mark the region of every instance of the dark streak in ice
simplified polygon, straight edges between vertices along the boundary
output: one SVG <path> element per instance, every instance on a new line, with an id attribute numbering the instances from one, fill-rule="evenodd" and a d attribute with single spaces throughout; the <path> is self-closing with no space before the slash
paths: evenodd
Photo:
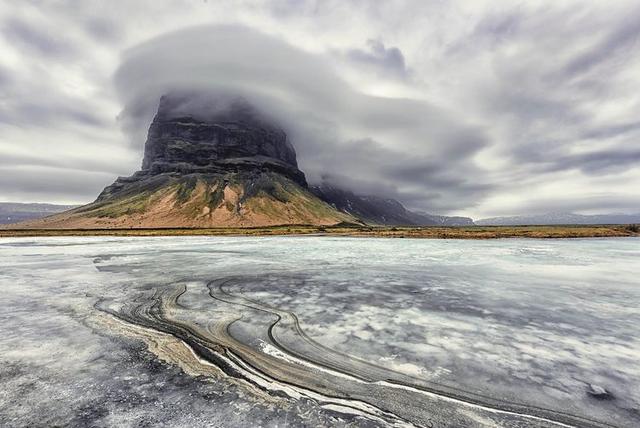
<path id="1" fill-rule="evenodd" d="M 350 408 L 366 417 L 385 420 L 390 423 L 414 424 L 420 426 L 435 426 L 456 416 L 464 423 L 465 417 L 443 409 L 441 399 L 448 399 L 450 404 L 467 405 L 471 411 L 488 412 L 508 425 L 511 419 L 515 426 L 528 419 L 542 425 L 556 426 L 609 427 L 614 426 L 579 416 L 534 406 L 525 406 L 506 400 L 475 394 L 415 378 L 333 350 L 313 340 L 302 330 L 297 314 L 229 293 L 225 286 L 242 283 L 242 276 L 211 280 L 207 285 L 212 299 L 235 310 L 239 309 L 245 316 L 233 318 L 217 328 L 202 328 L 171 316 L 169 312 L 176 309 L 189 313 L 188 307 L 178 301 L 188 291 L 185 285 L 155 289 L 152 296 L 142 300 L 138 298 L 124 305 L 120 310 L 112 310 L 102 301 L 96 304 L 96 308 L 131 323 L 172 335 L 186 343 L 198 357 L 217 366 L 228 376 L 245 381 L 257 388 L 266 389 L 242 366 L 279 385 L 300 390 L 304 394 L 308 391 L 324 404 L 332 404 Z M 236 338 L 230 330 L 233 324 L 240 320 L 250 319 L 253 311 L 268 315 L 272 320 L 265 326 L 251 324 L 255 331 L 255 338 L 272 346 L 290 359 L 273 357 L 248 344 L 247 338 Z M 266 388 L 270 394 L 282 397 L 288 394 L 276 388 Z"/>
<path id="2" fill-rule="evenodd" d="M 330 238 L 193 238 L 61 238 L 0 241 L 0 384 L 0 426 L 138 426 L 146 422 L 169 427 L 200 426 L 402 426 L 491 428 L 558 427 L 639 427 L 640 338 L 640 289 L 637 278 L 638 240 L 513 241 L 443 241 Z"/>

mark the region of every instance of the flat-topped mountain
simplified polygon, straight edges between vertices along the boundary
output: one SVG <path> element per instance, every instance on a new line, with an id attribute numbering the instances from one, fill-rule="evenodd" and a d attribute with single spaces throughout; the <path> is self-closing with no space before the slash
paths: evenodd
<path id="1" fill-rule="evenodd" d="M 162 96 L 157 113 L 149 129 L 142 165 L 142 170 L 152 174 L 175 172 L 183 174 L 194 173 L 210 173 L 251 171 L 257 168 L 268 169 L 286 176 L 302 185 L 306 185 L 304 174 L 298 170 L 295 151 L 283 130 L 262 118 L 254 108 L 242 99 L 234 99 L 221 106 L 192 106 L 191 97 L 182 95 Z M 206 114 L 188 113 L 193 108 L 207 111 Z"/>
<path id="2" fill-rule="evenodd" d="M 295 151 L 284 131 L 242 99 L 219 99 L 191 94 L 170 94 L 162 97 L 155 117 L 149 128 L 141 170 L 128 177 L 120 177 L 102 191 L 95 202 L 61 214 L 20 225 L 24 227 L 58 228 L 205 227 L 232 226 L 244 227 L 289 224 L 314 224 L 325 225 L 358 221 L 348 214 L 341 212 L 320 199 L 308 190 L 304 173 L 298 169 Z"/>

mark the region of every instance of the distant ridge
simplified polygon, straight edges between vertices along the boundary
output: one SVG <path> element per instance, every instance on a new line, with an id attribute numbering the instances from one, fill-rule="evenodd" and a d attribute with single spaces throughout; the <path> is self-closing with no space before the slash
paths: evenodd
<path id="1" fill-rule="evenodd" d="M 72 209 L 78 207 L 78 205 L 61 205 L 42 203 L 24 203 L 0 202 L 0 224 L 8 224 L 37 219 L 41 218 Z"/>
<path id="2" fill-rule="evenodd" d="M 496 225 L 514 226 L 519 225 L 573 225 L 602 224 L 635 224 L 640 223 L 640 214 L 609 214 L 585 215 L 559 212 L 561 213 L 550 213 L 535 215 L 529 215 L 511 216 L 487 218 L 474 221 L 474 224 L 491 226 Z"/>
<path id="3" fill-rule="evenodd" d="M 406 209 L 398 200 L 370 195 L 365 196 L 328 184 L 323 184 L 311 186 L 310 190 L 321 199 L 337 209 L 361 220 L 368 224 L 376 225 L 399 226 L 470 226 L 474 224 L 471 218 L 463 217 L 452 217 L 413 212 Z"/>

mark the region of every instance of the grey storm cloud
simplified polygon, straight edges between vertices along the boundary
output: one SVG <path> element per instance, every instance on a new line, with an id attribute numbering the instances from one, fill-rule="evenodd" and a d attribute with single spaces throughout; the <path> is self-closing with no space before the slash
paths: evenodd
<path id="1" fill-rule="evenodd" d="M 459 196 L 451 208 L 461 208 L 470 202 L 471 193 L 477 197 L 479 188 L 473 183 L 473 193 L 465 188 L 471 184 L 457 178 L 459 169 L 476 173 L 475 183 L 481 182 L 482 170 L 473 163 L 472 156 L 487 144 L 481 131 L 462 122 L 449 113 L 427 102 L 398 98 L 372 96 L 361 92 L 339 77 L 331 66 L 329 56 L 307 53 L 279 39 L 242 26 L 206 26 L 187 29 L 160 36 L 128 50 L 116 74 L 116 86 L 125 106 L 120 117 L 123 127 L 131 136 L 133 144 L 140 145 L 162 94 L 176 90 L 194 90 L 224 96 L 241 96 L 282 125 L 289 134 L 298 153 L 299 164 L 312 183 L 325 179 L 348 176 L 349 186 L 356 192 L 380 191 L 403 201 L 403 194 L 415 193 L 418 188 L 426 193 L 436 187 L 439 191 Z"/>
<path id="2" fill-rule="evenodd" d="M 67 102 L 61 102 L 58 100 L 29 100 L 25 99 L 12 105 L 10 109 L 4 111 L 0 106 L 0 122 L 15 124 L 27 124 L 31 126 L 49 126 L 60 121 L 70 121 L 91 126 L 102 126 L 106 125 L 106 120 L 92 113 L 90 109 L 85 105 L 77 105 Z"/>
<path id="3" fill-rule="evenodd" d="M 1 67 L 0 68 L 0 88 L 7 86 L 12 82 L 11 75 L 6 70 Z"/>
<path id="4" fill-rule="evenodd" d="M 590 130 L 586 132 L 582 135 L 582 138 L 589 139 L 605 139 L 622 135 L 632 132 L 636 131 L 640 131 L 640 122 L 631 122 L 629 123 L 617 124 L 605 126 L 600 128 Z"/>
<path id="5" fill-rule="evenodd" d="M 592 68 L 609 61 L 613 56 L 620 55 L 628 55 L 630 50 L 636 48 L 640 45 L 640 7 L 636 6 L 633 10 L 627 11 L 626 16 L 618 25 L 597 43 L 585 52 L 577 56 L 573 59 L 564 67 L 563 72 L 569 75 L 581 74 L 589 72 Z"/>
<path id="6" fill-rule="evenodd" d="M 0 165 L 0 181 L 3 187 L 3 192 L 8 199 L 21 200 L 22 195 L 27 194 L 35 200 L 46 200 L 51 199 L 61 201 L 70 200 L 93 201 L 113 176 L 109 173 L 45 166 L 41 165 L 33 166 L 24 165 L 14 166 L 8 166 Z M 56 177 L 44 184 L 42 177 L 48 175 Z"/>
<path id="7" fill-rule="evenodd" d="M 553 169 L 558 170 L 564 170 L 576 168 L 587 174 L 597 175 L 637 167 L 640 163 L 640 149 L 604 150 L 581 154 L 565 156 L 557 160 L 553 165 Z"/>
<path id="8" fill-rule="evenodd" d="M 3 23 L 3 34 L 12 42 L 17 44 L 23 48 L 30 51 L 34 54 L 58 58 L 71 55 L 74 51 L 73 47 L 59 35 L 63 32 L 54 33 L 45 31 L 25 21 L 18 19 L 9 19 Z"/>
<path id="9" fill-rule="evenodd" d="M 99 41 L 112 41 L 120 39 L 122 37 L 121 30 L 116 23 L 108 20 L 97 17 L 91 17 L 85 22 L 84 27 L 86 31 Z"/>
<path id="10" fill-rule="evenodd" d="M 384 43 L 379 40 L 369 39 L 367 42 L 367 49 L 351 49 L 346 52 L 346 56 L 351 60 L 371 67 L 383 73 L 402 78 L 406 78 L 409 74 L 402 51 L 396 47 L 385 47 Z"/>
<path id="11" fill-rule="evenodd" d="M 493 149 L 509 160 L 513 172 L 506 174 L 528 183 L 532 193 L 537 189 L 533 183 L 542 183 L 575 170 L 584 177 L 584 184 L 569 197 L 565 196 L 565 209 L 586 209 L 585 203 L 606 200 L 587 196 L 595 191 L 593 177 L 603 178 L 637 171 L 640 164 L 637 149 L 640 135 L 634 111 L 640 111 L 640 100 L 632 95 L 638 86 L 628 75 L 634 68 L 635 55 L 640 49 L 640 8 L 629 3 L 627 7 L 599 10 L 587 2 L 555 8 L 537 8 L 534 13 L 521 8 L 500 10 L 481 19 L 470 33 L 448 48 L 447 57 L 459 66 L 463 58 L 472 58 L 480 65 L 483 59 L 489 59 L 491 78 L 475 83 L 471 90 L 483 117 L 493 121 L 494 132 L 500 130 L 502 137 L 491 142 Z M 616 201 L 616 208 L 626 199 L 626 211 L 638 211 L 638 202 L 628 198 L 628 192 Z M 557 210 L 558 202 L 551 203 L 552 194 L 547 205 L 542 197 L 537 206 Z M 573 198 L 588 202 L 572 205 Z M 608 188 L 612 193 L 626 187 L 622 185 L 618 189 Z M 603 120 L 605 111 L 611 116 Z M 559 184 L 557 194 L 563 193 Z"/>
<path id="12" fill-rule="evenodd" d="M 633 0 L 610 2 L 570 0 L 508 3 L 485 0 L 436 2 L 415 1 L 385 2 L 288 0 L 130 1 L 27 0 L 0 4 L 0 200 L 73 203 L 87 202 L 119 175 L 127 175 L 139 166 L 147 130 L 162 94 L 174 90 L 190 90 L 220 98 L 242 96 L 286 129 L 296 149 L 300 166 L 311 182 L 329 181 L 361 193 L 393 197 L 416 210 L 483 217 L 532 211 L 640 211 L 640 123 L 640 6 Z"/>

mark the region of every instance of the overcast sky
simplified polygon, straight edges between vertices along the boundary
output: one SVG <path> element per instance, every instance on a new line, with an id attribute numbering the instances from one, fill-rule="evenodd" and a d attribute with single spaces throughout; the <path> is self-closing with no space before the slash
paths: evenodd
<path id="1" fill-rule="evenodd" d="M 140 167 L 146 130 L 162 93 L 179 86 L 241 95 L 278 119 L 288 132 L 297 151 L 299 165 L 311 182 L 330 181 L 360 192 L 394 197 L 416 210 L 475 217 L 551 211 L 571 211 L 583 213 L 640 212 L 640 3 L 636 1 L 382 1 L 87 1 L 8 1 L 0 3 L 0 201 L 70 203 L 88 203 L 119 175 L 129 175 Z"/>

